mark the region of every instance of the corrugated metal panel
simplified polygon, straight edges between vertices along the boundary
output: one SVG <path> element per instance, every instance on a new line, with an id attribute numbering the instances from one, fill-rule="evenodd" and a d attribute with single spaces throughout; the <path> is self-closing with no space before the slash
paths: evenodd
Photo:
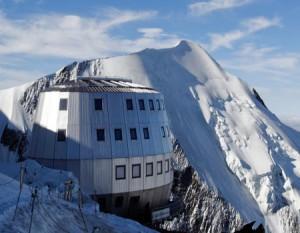
<path id="1" fill-rule="evenodd" d="M 142 140 L 143 140 L 141 136 L 140 128 L 138 123 L 132 124 L 128 124 L 127 122 L 126 126 L 126 130 L 127 138 L 128 149 L 129 157 L 134 157 L 138 156 L 142 157 L 144 155 L 142 147 Z M 131 140 L 130 132 L 130 128 L 132 128 L 136 129 L 137 135 L 137 140 Z"/>
<path id="2" fill-rule="evenodd" d="M 80 135 L 80 158 L 83 159 L 92 159 L 93 157 L 93 151 L 91 145 L 91 127 L 90 114 L 89 95 L 86 93 L 81 93 L 80 96 L 80 104 L 79 102 L 80 110 L 80 131 L 79 129 Z"/>
<path id="3" fill-rule="evenodd" d="M 151 125 L 147 124 L 140 124 L 140 133 L 139 137 L 141 138 L 142 142 L 142 144 L 144 156 L 151 155 L 155 154 L 155 150 L 154 145 L 155 147 L 154 141 L 155 139 L 152 130 L 153 127 Z M 150 139 L 144 139 L 143 128 L 148 128 L 149 134 Z"/>
<path id="4" fill-rule="evenodd" d="M 144 169 L 145 173 L 144 180 L 144 189 L 150 189 L 155 187 L 155 179 L 156 173 L 154 173 L 156 164 L 154 158 L 154 156 L 148 156 L 144 157 Z M 150 163 L 151 161 L 153 164 L 153 176 L 146 176 L 146 163 Z"/>
<path id="5" fill-rule="evenodd" d="M 143 111 L 138 111 L 138 113 L 139 123 L 143 124 L 147 124 L 151 121 L 149 120 L 150 114 L 149 103 L 149 99 L 151 99 L 152 94 L 145 94 L 137 93 L 136 96 L 137 105 L 138 105 L 138 101 L 139 99 L 143 99 L 145 104 L 145 110 Z"/>
<path id="6" fill-rule="evenodd" d="M 113 172 L 112 165 L 112 160 L 110 159 L 103 159 L 99 160 L 94 160 L 94 165 L 93 163 L 94 169 L 94 188 L 97 194 L 107 194 L 112 193 L 112 170 Z"/>
<path id="7" fill-rule="evenodd" d="M 71 171 L 79 180 L 80 177 L 80 160 L 72 160 L 68 159 L 67 166 L 67 170 Z"/>
<path id="8" fill-rule="evenodd" d="M 113 168 L 112 175 L 113 173 L 112 186 L 112 193 L 119 193 L 128 192 L 129 190 L 129 171 L 128 173 L 129 168 L 128 163 L 128 159 L 122 158 L 118 158 L 120 159 L 113 159 Z M 126 165 L 126 179 L 120 180 L 116 180 L 115 173 L 115 167 L 118 165 Z"/>
<path id="9" fill-rule="evenodd" d="M 153 150 L 153 154 L 160 154 L 164 153 L 164 150 L 162 140 L 163 140 L 161 132 L 161 126 L 159 125 L 152 125 L 152 128 L 151 128 L 153 136 L 153 143 L 154 145 Z"/>
<path id="10" fill-rule="evenodd" d="M 94 160 L 89 160 L 85 159 L 80 161 L 80 185 L 83 190 L 84 191 L 88 193 L 93 193 L 94 191 Z"/>
<path id="11" fill-rule="evenodd" d="M 144 185 L 144 179 L 145 175 L 144 172 L 144 168 L 143 164 L 144 158 L 142 157 L 131 157 L 129 160 L 129 164 L 128 168 L 129 174 L 129 190 L 130 192 L 142 190 Z M 141 177 L 139 178 L 132 178 L 132 165 L 135 164 L 140 164 L 141 166 Z"/>
<path id="12" fill-rule="evenodd" d="M 112 157 L 111 147 L 110 130 L 108 126 L 106 125 L 92 125 L 92 130 L 91 132 L 92 136 L 91 136 L 93 152 L 94 156 L 95 159 L 99 159 L 110 158 Z M 97 141 L 97 134 L 96 130 L 99 129 L 104 129 L 105 133 L 105 141 Z"/>
<path id="13" fill-rule="evenodd" d="M 129 155 L 128 151 L 127 138 L 126 129 L 124 126 L 124 124 L 116 124 L 112 123 L 110 126 L 111 144 L 112 158 L 124 157 L 128 157 Z M 116 141 L 114 131 L 116 129 L 122 129 L 122 141 Z"/>

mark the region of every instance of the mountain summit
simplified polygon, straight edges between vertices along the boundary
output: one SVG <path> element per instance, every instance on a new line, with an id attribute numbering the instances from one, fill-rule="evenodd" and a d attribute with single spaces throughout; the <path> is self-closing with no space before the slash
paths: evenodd
<path id="1" fill-rule="evenodd" d="M 169 117 L 174 138 L 178 140 L 193 167 L 213 191 L 223 198 L 235 208 L 246 222 L 254 221 L 261 222 L 272 232 L 299 232 L 300 186 L 300 134 L 281 123 L 279 119 L 265 107 L 255 93 L 241 80 L 225 71 L 203 48 L 190 41 L 181 41 L 176 47 L 164 49 L 148 49 L 128 55 L 108 58 L 103 58 L 81 62 L 75 62 L 53 74 L 43 77 L 22 90 L 23 95 L 14 97 L 10 104 L 10 113 L 5 115 L 16 125 L 22 125 L 14 113 L 24 113 L 23 119 L 30 127 L 30 118 L 34 113 L 38 98 L 39 91 L 48 86 L 58 82 L 63 82 L 81 76 L 108 76 L 130 78 L 136 83 L 153 87 L 164 94 L 167 112 Z M 8 112 L 8 104 L 0 100 L 0 108 L 4 113 Z M 0 92 L 1 98 L 7 93 L 16 93 L 13 88 L 8 91 Z M 22 110 L 17 110 L 19 100 Z"/>

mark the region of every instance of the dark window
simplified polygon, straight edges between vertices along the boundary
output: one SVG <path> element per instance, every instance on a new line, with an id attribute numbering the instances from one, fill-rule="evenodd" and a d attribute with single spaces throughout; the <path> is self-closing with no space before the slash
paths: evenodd
<path id="1" fill-rule="evenodd" d="M 105 130 L 103 129 L 97 129 L 97 141 L 105 141 Z"/>
<path id="2" fill-rule="evenodd" d="M 153 163 L 152 162 L 150 163 L 146 163 L 146 176 L 153 176 Z"/>
<path id="3" fill-rule="evenodd" d="M 140 178 L 141 176 L 141 164 L 133 164 L 132 167 L 132 178 Z"/>
<path id="4" fill-rule="evenodd" d="M 132 196 L 131 198 L 130 196 L 129 206 L 132 207 L 137 208 L 135 207 L 139 204 L 140 198 L 140 196 Z"/>
<path id="5" fill-rule="evenodd" d="M 162 137 L 166 137 L 165 129 L 162 125 L 161 129 Z"/>
<path id="6" fill-rule="evenodd" d="M 139 109 L 141 110 L 145 110 L 145 104 L 143 99 L 139 99 L 138 103 L 139 101 Z"/>
<path id="7" fill-rule="evenodd" d="M 166 173 L 169 172 L 170 167 L 168 166 L 170 166 L 169 161 L 169 159 L 165 160 L 165 171 Z"/>
<path id="8" fill-rule="evenodd" d="M 57 141 L 65 141 L 66 139 L 66 130 L 58 130 L 57 133 Z"/>
<path id="9" fill-rule="evenodd" d="M 157 172 L 158 176 L 160 174 L 162 174 L 162 161 L 158 161 L 157 164 Z"/>
<path id="10" fill-rule="evenodd" d="M 116 180 L 126 179 L 126 166 L 124 165 L 119 165 L 117 166 L 116 167 L 116 171 L 115 169 L 116 175 Z"/>
<path id="11" fill-rule="evenodd" d="M 122 129 L 115 129 L 114 132 L 115 136 L 115 140 L 117 141 L 121 141 L 122 139 Z"/>
<path id="12" fill-rule="evenodd" d="M 95 99 L 94 100 L 94 104 L 95 110 L 102 110 L 103 106 L 102 105 L 102 99 L 98 98 L 97 98 Z"/>
<path id="13" fill-rule="evenodd" d="M 130 134 L 131 140 L 137 140 L 137 133 L 136 128 L 130 128 Z"/>
<path id="14" fill-rule="evenodd" d="M 132 99 L 126 99 L 126 102 L 127 110 L 133 110 L 133 103 Z"/>
<path id="15" fill-rule="evenodd" d="M 60 99 L 59 110 L 67 110 L 68 100 L 64 98 L 65 99 Z"/>
<path id="16" fill-rule="evenodd" d="M 158 110 L 161 110 L 161 106 L 160 101 L 158 98 L 156 101 L 157 102 Z"/>
<path id="17" fill-rule="evenodd" d="M 149 129 L 147 128 L 143 128 L 144 139 L 149 139 L 150 138 L 149 135 Z"/>
<path id="18" fill-rule="evenodd" d="M 117 196 L 115 200 L 115 208 L 121 208 L 123 205 L 123 200 L 124 200 L 123 196 Z"/>
<path id="19" fill-rule="evenodd" d="M 154 111 L 154 103 L 152 99 L 150 99 L 149 102 L 149 107 L 151 111 Z"/>

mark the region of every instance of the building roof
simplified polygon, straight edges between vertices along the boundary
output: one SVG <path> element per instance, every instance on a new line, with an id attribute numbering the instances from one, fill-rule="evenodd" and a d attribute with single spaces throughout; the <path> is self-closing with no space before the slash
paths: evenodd
<path id="1" fill-rule="evenodd" d="M 103 77 L 77 77 L 77 79 L 71 80 L 61 83 L 57 83 L 42 91 L 45 92 L 54 91 L 67 92 L 135 92 L 158 93 L 155 89 L 141 85 L 133 83 L 128 79 L 115 78 Z"/>

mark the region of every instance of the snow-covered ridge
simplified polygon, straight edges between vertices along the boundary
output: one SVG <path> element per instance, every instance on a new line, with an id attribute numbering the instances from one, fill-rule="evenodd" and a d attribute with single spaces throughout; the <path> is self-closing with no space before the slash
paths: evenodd
<path id="1" fill-rule="evenodd" d="M 103 58 L 81 62 L 75 62 L 48 76 L 43 77 L 27 88 L 20 102 L 29 116 L 33 115 L 38 99 L 39 91 L 56 83 L 61 83 L 79 76 L 108 76 L 130 78 L 136 83 L 155 88 L 164 94 L 167 109 L 174 137 L 178 139 L 190 162 L 196 170 L 203 181 L 215 192 L 227 201 L 241 216 L 246 223 L 254 220 L 265 223 L 272 232 L 290 232 L 299 230 L 297 225 L 292 223 L 298 221 L 298 215 L 300 207 L 300 153 L 300 134 L 283 124 L 267 109 L 263 106 L 249 87 L 239 79 L 223 70 L 221 66 L 210 57 L 208 53 L 195 43 L 183 40 L 177 47 L 159 50 L 148 49 L 130 55 L 108 58 Z M 0 111 L 8 107 L 0 100 Z M 13 122 L 20 124 L 17 118 Z"/>

